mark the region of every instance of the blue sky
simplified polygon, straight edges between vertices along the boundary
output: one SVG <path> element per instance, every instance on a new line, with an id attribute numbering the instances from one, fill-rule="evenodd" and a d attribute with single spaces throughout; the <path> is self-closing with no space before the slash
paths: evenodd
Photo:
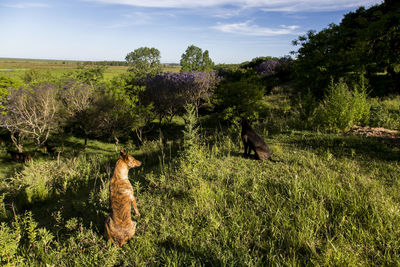
<path id="1" fill-rule="evenodd" d="M 204 50 L 208 50 L 213 61 L 217 63 L 240 63 L 259 56 L 283 56 L 295 49 L 290 42 L 311 29 L 319 31 L 331 23 L 339 23 L 345 13 L 356 10 L 360 6 L 368 7 L 383 2 L 379 0 L 235 0 L 92 0 L 0 0 L 0 57 L 80 60 L 124 60 L 127 53 L 143 46 L 154 47 L 161 51 L 161 63 L 179 63 L 181 56 L 189 45 L 196 45 Z"/>

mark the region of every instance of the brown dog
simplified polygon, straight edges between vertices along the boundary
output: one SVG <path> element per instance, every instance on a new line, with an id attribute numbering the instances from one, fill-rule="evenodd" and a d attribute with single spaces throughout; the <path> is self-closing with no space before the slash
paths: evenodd
<path id="1" fill-rule="evenodd" d="M 122 149 L 121 148 L 120 158 L 117 162 L 114 171 L 110 184 L 110 207 L 112 211 L 111 215 L 106 219 L 105 226 L 106 229 L 105 234 L 107 239 L 116 243 L 120 246 L 122 246 L 134 236 L 136 228 L 136 222 L 131 220 L 131 203 L 133 205 L 136 215 L 140 216 L 137 206 L 135 198 L 133 194 L 133 189 L 128 179 L 128 173 L 130 168 L 141 166 L 141 162 L 137 160 Z"/>
<path id="2" fill-rule="evenodd" d="M 255 153 L 255 158 L 260 160 L 264 160 L 266 159 L 271 160 L 271 153 L 269 148 L 262 138 L 253 130 L 249 123 L 246 119 L 242 119 L 241 122 L 242 127 L 241 136 L 244 146 L 244 155 L 245 157 L 249 157 L 251 153 L 252 149 Z"/>

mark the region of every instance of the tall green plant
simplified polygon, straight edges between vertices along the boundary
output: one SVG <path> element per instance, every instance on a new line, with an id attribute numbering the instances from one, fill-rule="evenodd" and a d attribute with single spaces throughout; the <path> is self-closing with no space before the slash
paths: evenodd
<path id="1" fill-rule="evenodd" d="M 355 124 L 364 123 L 368 121 L 370 107 L 367 100 L 367 94 L 364 80 L 362 77 L 360 85 L 355 85 L 353 91 L 350 90 L 348 86 L 343 80 L 339 80 L 339 82 L 335 83 L 331 79 L 331 83 L 327 90 L 327 94 L 318 109 L 315 121 L 318 126 L 321 126 L 327 130 L 336 131 L 342 131 Z"/>
<path id="2" fill-rule="evenodd" d="M 361 74 L 359 83 L 354 86 L 353 97 L 353 103 L 352 107 L 354 111 L 354 123 L 359 123 L 364 124 L 368 123 L 369 119 L 370 111 L 371 106 L 368 100 L 368 95 L 366 85 L 366 81 L 363 75 L 362 76 Z"/>
<path id="3" fill-rule="evenodd" d="M 197 143 L 198 139 L 198 131 L 199 129 L 197 124 L 197 120 L 195 106 L 191 104 L 189 104 L 185 106 L 186 113 L 183 117 L 185 121 L 185 129 L 183 130 L 184 138 L 184 146 L 185 150 L 189 150 L 193 148 Z"/>

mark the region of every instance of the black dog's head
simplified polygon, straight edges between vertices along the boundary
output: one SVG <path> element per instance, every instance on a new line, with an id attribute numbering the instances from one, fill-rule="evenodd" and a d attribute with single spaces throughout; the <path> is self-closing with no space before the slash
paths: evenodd
<path id="1" fill-rule="evenodd" d="M 251 128 L 251 126 L 249 122 L 246 118 L 243 117 L 240 122 L 243 128 Z"/>

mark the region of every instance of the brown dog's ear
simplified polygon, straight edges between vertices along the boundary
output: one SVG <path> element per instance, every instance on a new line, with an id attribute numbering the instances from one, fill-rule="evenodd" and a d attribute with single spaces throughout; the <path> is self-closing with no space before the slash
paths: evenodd
<path id="1" fill-rule="evenodd" d="M 123 158 L 125 155 L 123 147 L 121 147 L 120 152 L 120 158 Z"/>

